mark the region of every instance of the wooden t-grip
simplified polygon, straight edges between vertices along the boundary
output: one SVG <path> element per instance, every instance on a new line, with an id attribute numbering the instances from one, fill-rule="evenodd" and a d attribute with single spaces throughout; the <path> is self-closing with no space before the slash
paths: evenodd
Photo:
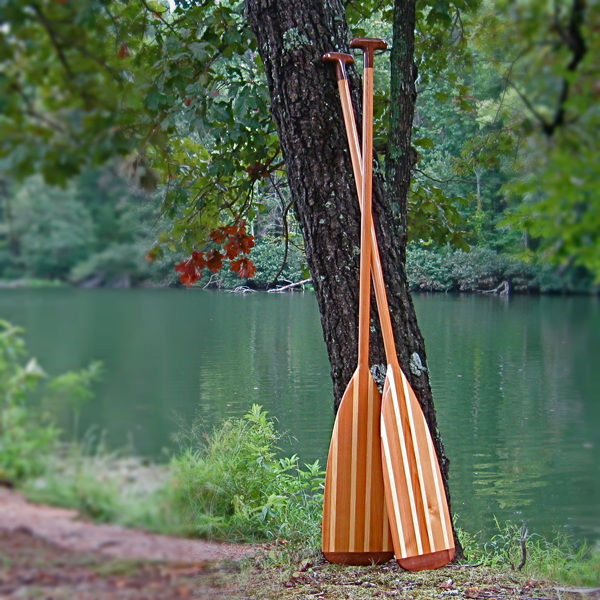
<path id="1" fill-rule="evenodd" d="M 336 62 L 336 75 L 338 80 L 347 80 L 346 66 L 354 64 L 354 59 L 351 55 L 343 53 L 333 52 L 327 52 L 321 57 L 324 62 Z"/>
<path id="2" fill-rule="evenodd" d="M 383 50 L 387 49 L 387 45 L 385 41 L 377 38 L 368 38 L 358 37 L 351 40 L 350 45 L 351 48 L 358 48 L 363 50 L 365 63 L 363 68 L 373 68 L 373 58 L 376 50 Z"/>

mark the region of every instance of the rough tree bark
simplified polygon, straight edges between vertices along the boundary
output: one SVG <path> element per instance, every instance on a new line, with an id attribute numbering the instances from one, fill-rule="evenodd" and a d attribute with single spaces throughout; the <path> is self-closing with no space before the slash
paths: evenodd
<path id="1" fill-rule="evenodd" d="M 271 100 L 271 112 L 277 127 L 297 218 L 301 226 L 330 362 L 336 409 L 357 366 L 360 214 L 334 72 L 331 66 L 321 62 L 321 56 L 328 51 L 348 52 L 351 35 L 346 22 L 343 0 L 246 0 L 249 23 L 257 39 L 259 52 L 265 66 Z M 448 463 L 438 431 L 426 364 L 424 341 L 418 326 L 405 272 L 407 209 L 407 194 L 416 154 L 410 145 L 415 98 L 413 43 L 415 0 L 396 0 L 392 62 L 392 120 L 387 161 L 388 193 L 379 163 L 374 164 L 373 209 L 400 363 L 419 399 L 431 430 L 447 487 Z M 373 297 L 371 364 L 385 368 L 386 360 Z M 356 107 L 360 108 L 360 82 L 354 69 L 349 73 Z"/>

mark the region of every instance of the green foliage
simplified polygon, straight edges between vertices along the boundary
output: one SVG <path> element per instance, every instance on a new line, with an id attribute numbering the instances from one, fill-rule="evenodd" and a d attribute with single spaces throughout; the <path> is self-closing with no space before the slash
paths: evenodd
<path id="1" fill-rule="evenodd" d="M 277 442 L 280 436 L 275 429 L 274 423 L 257 404 L 251 410 L 243 419 L 229 419 L 202 438 L 198 429 L 193 427 L 188 436 L 180 437 L 183 452 L 171 463 L 176 490 L 176 507 L 182 512 L 186 527 L 196 535 L 238 540 L 286 540 L 314 549 L 319 544 L 322 507 L 323 474 L 317 462 L 299 469 L 297 456 L 277 459 Z"/>
<path id="2" fill-rule="evenodd" d="M 463 292 L 492 290 L 505 281 L 509 282 L 512 291 L 521 292 L 540 292 L 589 291 L 591 281 L 571 278 L 565 275 L 561 277 L 548 265 L 535 265 L 512 257 L 500 255 L 494 250 L 483 248 L 472 248 L 470 252 L 447 249 L 428 249 L 415 245 L 408 247 L 406 268 L 409 285 L 413 291 L 459 291 Z"/>
<path id="3" fill-rule="evenodd" d="M 85 517 L 97 522 L 109 522 L 130 527 L 136 527 L 161 533 L 181 533 L 181 522 L 176 511 L 172 510 L 171 487 L 167 467 L 158 465 L 145 465 L 141 459 L 133 457 L 126 451 L 121 452 L 109 451 L 101 440 L 88 432 L 81 443 L 72 443 L 59 448 L 45 458 L 44 471 L 42 475 L 24 482 L 22 488 L 27 497 L 35 501 L 77 510 Z"/>
<path id="4" fill-rule="evenodd" d="M 165 183 L 163 209 L 174 220 L 172 232 L 157 236 L 162 244 L 189 252 L 222 220 L 245 212 L 250 206 L 256 180 L 247 170 L 254 165 L 271 164 L 280 151 L 268 108 L 268 94 L 261 63 L 254 54 L 255 42 L 243 17 L 243 2 L 229 0 L 217 3 L 178 2 L 172 14 L 165 3 L 90 0 L 83 5 L 45 0 L 32 8 L 14 0 L 0 4 L 0 23 L 10 23 L 9 27 L 0 29 L 0 95 L 3 99 L 3 116 L 0 120 L 0 160 L 4 159 L 4 170 L 19 178 L 41 171 L 48 182 L 62 184 L 85 167 L 100 165 L 117 156 L 123 157 L 122 171 L 141 188 L 151 192 L 159 182 Z"/>
<path id="5" fill-rule="evenodd" d="M 498 532 L 483 548 L 483 555 L 479 555 L 488 564 L 494 566 L 509 566 L 513 570 L 517 569 L 524 558 L 525 562 L 521 569 L 524 574 L 534 577 L 556 580 L 567 584 L 597 586 L 600 582 L 600 553 L 584 544 L 576 545 L 563 533 L 559 533 L 554 540 L 549 541 L 536 534 L 530 535 L 525 525 L 518 526 L 509 521 L 502 526 L 496 521 Z M 523 545 L 525 549 L 525 557 L 523 555 Z"/>
<path id="6" fill-rule="evenodd" d="M 278 278 L 280 282 L 286 280 L 293 282 L 301 280 L 303 276 L 305 258 L 303 253 L 291 242 L 288 247 L 287 257 L 285 257 L 285 245 L 280 239 L 268 237 L 259 240 L 251 253 L 251 257 L 257 267 L 257 271 L 254 280 L 263 284 L 268 284 L 272 283 L 284 264 L 284 258 L 286 258 L 285 265 Z"/>
<path id="7" fill-rule="evenodd" d="M 286 174 L 275 129 L 269 114 L 269 98 L 264 69 L 245 19 L 242 1 L 200 2 L 178 0 L 172 12 L 167 1 L 90 0 L 83 3 L 42 0 L 34 4 L 6 0 L 0 4 L 0 172 L 22 181 L 33 173 L 42 173 L 46 181 L 67 187 L 39 199 L 39 219 L 28 230 L 5 213 L 0 228 L 0 268 L 3 276 L 56 277 L 76 281 L 139 282 L 151 277 L 171 282 L 163 250 L 189 252 L 206 244 L 210 230 L 241 217 L 253 222 L 271 173 L 283 181 Z M 598 175 L 598 102 L 598 10 L 583 2 L 508 1 L 417 2 L 415 32 L 418 97 L 413 139 L 420 155 L 409 201 L 410 240 L 441 245 L 478 245 L 513 254 L 527 240 L 526 257 L 582 266 L 600 276 L 598 202 L 593 187 Z M 158 265 L 142 267 L 140 238 L 107 240 L 111 211 L 78 202 L 68 180 L 94 165 L 106 165 L 118 157 L 121 172 L 140 188 L 151 193 L 159 183 L 161 211 L 171 222 L 145 231 L 157 244 Z M 355 34 L 390 36 L 394 2 L 379 0 L 346 3 L 346 19 Z M 387 60 L 377 61 L 378 94 L 375 105 L 375 135 L 377 150 L 385 157 L 391 105 Z M 298 44 L 304 34 L 287 32 L 287 45 Z M 37 197 L 29 205 L 38 209 Z"/>
<path id="8" fill-rule="evenodd" d="M 170 255 L 151 263 L 146 256 L 157 234 L 165 226 L 160 214 L 160 200 L 157 196 L 147 197 L 129 189 L 109 168 L 101 171 L 85 171 L 64 189 L 44 184 L 40 177 L 34 176 L 19 184 L 15 183 L 7 189 L 2 209 L 4 223 L 0 223 L 0 276 L 7 279 L 33 279 L 70 282 L 80 285 L 109 286 L 129 286 L 152 280 L 157 283 L 177 281 L 172 269 L 176 256 Z"/>
<path id="9" fill-rule="evenodd" d="M 75 405 L 89 398 L 89 388 L 99 375 L 100 366 L 96 362 L 80 372 L 70 372 L 53 379 L 47 377 L 34 358 L 26 359 L 26 350 L 24 342 L 20 336 L 21 330 L 4 321 L 0 321 L 0 480 L 16 483 L 40 474 L 44 471 L 45 458 L 54 451 L 57 446 L 61 432 L 54 424 L 48 412 L 39 408 L 34 399 L 40 396 L 50 402 L 62 398 Z"/>
<path id="10" fill-rule="evenodd" d="M 6 225 L 2 233 L 13 241 L 13 247 L 7 244 L 3 255 L 4 269 L 8 275 L 19 272 L 32 277 L 51 279 L 65 279 L 71 269 L 79 260 L 83 259 L 95 241 L 94 226 L 89 209 L 77 200 L 75 186 L 71 185 L 64 189 L 47 187 L 40 177 L 33 177 L 23 184 L 10 201 L 12 216 L 11 222 Z"/>
<path id="11" fill-rule="evenodd" d="M 600 174 L 600 165 L 597 160 L 598 148 L 580 146 L 575 148 L 554 148 L 542 166 L 545 174 L 541 181 L 538 176 L 539 170 L 529 173 L 506 186 L 511 196 L 523 198 L 523 202 L 515 207 L 506 217 L 502 223 L 517 226 L 525 231 L 535 240 L 539 240 L 536 249 L 526 248 L 523 253 L 531 258 L 541 256 L 559 265 L 577 264 L 596 274 L 596 282 L 600 284 L 600 202 L 598 197 L 597 184 Z"/>

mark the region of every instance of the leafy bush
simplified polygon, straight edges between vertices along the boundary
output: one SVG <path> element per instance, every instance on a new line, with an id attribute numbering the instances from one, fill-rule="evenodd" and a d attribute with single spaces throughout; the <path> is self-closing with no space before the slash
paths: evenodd
<path id="1" fill-rule="evenodd" d="M 196 535 L 233 540 L 287 540 L 293 543 L 300 543 L 311 550 L 317 548 L 320 542 L 323 476 L 318 461 L 303 470 L 299 468 L 297 456 L 277 458 L 279 434 L 275 430 L 274 423 L 258 405 L 253 405 L 249 413 L 242 419 L 231 418 L 202 438 L 198 428 L 194 427 L 184 439 L 183 453 L 172 461 L 176 505 L 182 513 L 187 528 Z"/>
<path id="2" fill-rule="evenodd" d="M 573 288 L 565 278 L 559 277 L 555 270 L 547 265 L 539 265 L 525 262 L 508 256 L 502 255 L 491 249 L 474 247 L 468 253 L 462 250 L 438 249 L 427 249 L 415 244 L 408 247 L 406 269 L 411 290 L 422 291 L 484 291 L 494 289 L 504 281 L 508 281 L 512 290 L 518 292 L 560 292 Z"/>
<path id="3" fill-rule="evenodd" d="M 257 243 L 251 254 L 251 257 L 257 267 L 257 271 L 254 279 L 262 283 L 267 284 L 272 283 L 282 266 L 285 253 L 285 245 L 279 239 L 261 238 Z M 303 271 L 304 255 L 298 248 L 290 243 L 288 249 L 288 254 L 285 266 L 278 279 L 295 282 L 303 279 Z"/>
<path id="4" fill-rule="evenodd" d="M 26 359 L 26 350 L 24 342 L 20 336 L 21 330 L 5 321 L 0 321 L 0 480 L 12 483 L 17 483 L 40 474 L 44 471 L 46 458 L 57 446 L 61 432 L 55 425 L 48 412 L 40 409 L 47 404 L 55 402 L 60 398 L 76 405 L 87 396 L 90 387 L 100 374 L 100 363 L 92 363 L 88 368 L 78 372 L 70 372 L 54 379 L 48 378 L 34 358 Z M 42 402 L 37 404 L 33 399 L 41 394 Z"/>

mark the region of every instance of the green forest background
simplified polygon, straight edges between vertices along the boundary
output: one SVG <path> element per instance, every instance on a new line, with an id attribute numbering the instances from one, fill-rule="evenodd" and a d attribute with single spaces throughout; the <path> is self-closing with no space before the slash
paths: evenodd
<path id="1" fill-rule="evenodd" d="M 0 4 L 0 279 L 3 286 L 44 285 L 112 286 L 180 285 L 174 267 L 194 250 L 211 248 L 210 231 L 243 217 L 257 242 L 250 255 L 258 270 L 250 282 L 225 269 L 216 274 L 206 269 L 197 285 L 230 288 L 242 285 L 261 288 L 308 279 L 299 228 L 295 223 L 277 138 L 269 114 L 264 70 L 243 16 L 242 2 L 98 2 L 46 1 L 30 6 L 13 0 Z M 598 63 L 599 11 L 579 1 L 528 2 L 439 2 L 419 5 L 416 36 L 418 98 L 412 139 L 420 158 L 414 171 L 409 206 L 408 278 L 413 291 L 491 291 L 505 282 L 516 292 L 597 292 L 600 273 L 599 127 L 600 69 Z M 392 2 L 372 1 L 347 5 L 347 17 L 355 34 L 390 38 Z M 376 59 L 376 151 L 385 162 L 390 99 L 389 62 L 386 54 Z"/>

